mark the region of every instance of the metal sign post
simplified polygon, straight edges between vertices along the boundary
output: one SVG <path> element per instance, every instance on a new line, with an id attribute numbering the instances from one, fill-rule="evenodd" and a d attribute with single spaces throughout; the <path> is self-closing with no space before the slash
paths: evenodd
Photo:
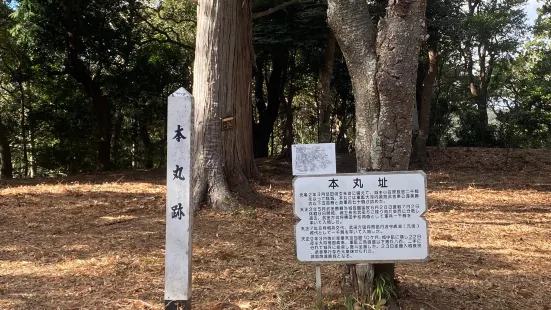
<path id="1" fill-rule="evenodd" d="M 321 282 L 321 267 L 320 265 L 316 265 L 315 267 L 316 279 L 316 285 L 317 301 L 317 305 L 318 309 L 323 309 L 323 298 Z"/>

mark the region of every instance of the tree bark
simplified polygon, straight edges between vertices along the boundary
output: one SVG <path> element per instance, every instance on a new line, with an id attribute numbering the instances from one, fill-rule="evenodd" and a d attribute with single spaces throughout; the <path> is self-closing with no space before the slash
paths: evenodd
<path id="1" fill-rule="evenodd" d="M 0 177 L 4 179 L 13 179 L 13 168 L 12 164 L 11 151 L 7 134 L 5 126 L 0 117 L 0 159 L 1 163 L 0 172 Z"/>
<path id="2" fill-rule="evenodd" d="M 356 154 L 359 172 L 375 170 L 380 171 L 407 170 L 411 153 L 412 111 L 416 98 L 416 80 L 419 49 L 425 33 L 425 20 L 426 0 L 389 0 L 386 15 L 379 23 L 378 30 L 373 23 L 367 2 L 355 0 L 328 0 L 328 22 L 345 57 L 351 78 L 356 105 Z M 394 264 L 379 264 L 372 267 L 368 265 L 359 265 L 355 268 L 348 267 L 348 279 L 359 279 L 352 284 L 354 291 L 363 293 L 359 298 L 365 302 L 370 300 L 370 294 L 373 284 L 368 275 L 373 273 L 375 277 L 385 275 L 394 278 Z M 386 305 L 391 309 L 398 309 L 397 304 L 392 297 Z M 365 286 L 362 289 L 355 286 Z"/>
<path id="3" fill-rule="evenodd" d="M 251 191 L 247 178 L 256 176 L 257 172 L 253 157 L 252 136 L 251 74 L 252 62 L 252 28 L 250 0 L 240 1 L 216 0 L 199 0 L 197 12 L 197 28 L 193 93 L 196 105 L 194 115 L 195 138 L 194 145 L 195 152 L 194 165 L 193 205 L 196 209 L 200 202 L 206 200 L 214 209 L 228 209 L 232 207 L 230 188 L 245 191 Z M 222 131 L 221 118 L 233 117 L 233 129 Z"/>
<path id="4" fill-rule="evenodd" d="M 432 101 L 434 83 L 437 75 L 439 59 L 438 52 L 438 38 L 429 38 L 428 42 L 428 69 L 424 76 L 421 94 L 419 114 L 418 116 L 419 130 L 414 143 L 414 158 L 423 164 L 426 160 L 427 155 L 426 148 L 429 133 L 430 121 L 430 109 Z"/>
<path id="5" fill-rule="evenodd" d="M 331 82 L 333 73 L 333 68 L 335 57 L 336 38 L 330 30 L 327 42 L 327 47 L 324 62 L 320 70 L 320 78 L 321 90 L 319 110 L 319 126 L 318 143 L 329 143 L 331 140 L 330 108 L 332 100 Z"/>

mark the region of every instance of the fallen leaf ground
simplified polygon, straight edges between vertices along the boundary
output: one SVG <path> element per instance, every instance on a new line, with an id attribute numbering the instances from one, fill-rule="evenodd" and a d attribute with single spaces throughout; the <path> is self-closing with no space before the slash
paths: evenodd
<path id="1" fill-rule="evenodd" d="M 164 175 L 158 171 L 133 171 L 68 177 L 63 179 L 18 180 L 0 184 L 0 309 L 162 309 L 164 270 L 164 236 L 165 184 Z M 430 164 L 423 168 L 428 176 L 430 247 L 430 262 L 422 264 L 397 265 L 402 309 L 534 309 L 549 310 L 551 305 L 551 155 L 548 150 L 463 149 L 430 150 Z M 194 309 L 313 309 L 315 297 L 314 284 L 314 267 L 298 263 L 295 259 L 290 164 L 264 159 L 259 166 L 267 182 L 253 185 L 259 194 L 256 199 L 245 202 L 233 212 L 217 213 L 207 210 L 198 211 L 194 221 L 193 288 Z M 329 309 L 341 309 L 344 299 L 339 290 L 339 266 L 329 265 L 322 268 L 326 304 Z M 340 157 L 338 172 L 353 172 L 353 157 Z"/>

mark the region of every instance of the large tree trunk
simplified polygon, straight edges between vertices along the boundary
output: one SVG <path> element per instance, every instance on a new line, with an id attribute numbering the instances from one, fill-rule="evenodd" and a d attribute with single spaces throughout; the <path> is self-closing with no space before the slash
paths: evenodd
<path id="1" fill-rule="evenodd" d="M 336 39 L 333 33 L 330 31 L 327 43 L 327 46 L 324 61 L 320 70 L 320 78 L 321 90 L 319 110 L 319 118 L 318 120 L 319 124 L 318 143 L 329 143 L 331 140 L 330 108 L 332 100 L 331 83 L 333 72 L 333 68 L 335 57 L 335 53 Z"/>
<path id="2" fill-rule="evenodd" d="M 12 164 L 11 151 L 5 125 L 3 124 L 0 118 L 0 159 L 1 163 L 0 172 L 0 177 L 4 179 L 13 179 L 13 168 Z"/>
<path id="3" fill-rule="evenodd" d="M 329 0 L 328 13 L 328 22 L 345 57 L 352 81 L 353 90 L 356 103 L 356 154 L 359 172 L 375 170 L 382 171 L 407 170 L 411 152 L 412 108 L 415 104 L 416 94 L 416 78 L 420 44 L 424 38 L 426 0 L 389 0 L 385 18 L 380 20 L 378 30 L 373 23 L 367 2 L 354 0 Z M 364 301 L 369 301 L 373 283 L 372 278 L 385 275 L 394 278 L 394 264 L 378 264 L 373 267 L 369 265 L 347 266 L 348 280 L 356 292 L 361 293 L 358 297 Z M 391 309 L 399 309 L 392 297 L 387 305 Z"/>
<path id="4" fill-rule="evenodd" d="M 432 101 L 433 89 L 438 70 L 438 60 L 439 60 L 437 48 L 438 48 L 438 38 L 430 38 L 428 42 L 428 69 L 424 76 L 420 101 L 420 106 L 418 118 L 419 130 L 414 143 L 414 158 L 423 164 L 426 160 L 427 155 L 426 148 L 429 133 L 430 121 L 430 109 Z"/>
<path id="5" fill-rule="evenodd" d="M 112 119 L 111 104 L 100 87 L 91 77 L 85 65 L 75 51 L 69 50 L 69 59 L 71 64 L 70 75 L 81 84 L 86 94 L 91 98 L 96 119 L 96 141 L 98 149 L 98 157 L 102 170 L 110 170 L 110 163 L 112 131 Z"/>
<path id="6" fill-rule="evenodd" d="M 267 106 L 263 106 L 259 104 L 258 99 L 256 105 L 258 110 L 259 118 L 254 138 L 255 153 L 255 157 L 265 157 L 269 156 L 269 151 L 268 149 L 270 137 L 273 131 L 274 125 L 277 119 L 280 106 L 280 94 L 281 90 L 284 86 L 283 80 L 284 73 L 287 68 L 288 56 L 288 51 L 287 47 L 277 46 L 272 49 L 272 70 L 267 84 L 268 102 Z"/>
<path id="7" fill-rule="evenodd" d="M 250 190 L 247 178 L 256 176 L 257 172 L 253 157 L 252 136 L 251 74 L 252 62 L 252 27 L 250 1 L 206 0 L 199 0 L 197 16 L 197 28 L 193 94 L 196 103 L 194 116 L 195 136 L 194 180 L 193 189 L 194 207 L 198 206 L 200 202 L 206 200 L 215 209 L 231 209 L 231 188 L 238 190 Z M 221 119 L 233 117 L 233 129 L 222 131 Z"/>
<path id="8" fill-rule="evenodd" d="M 86 52 L 86 48 L 82 40 L 83 27 L 86 23 L 82 18 L 82 14 L 78 5 L 74 0 L 68 0 L 63 3 L 63 12 L 64 26 L 67 31 L 67 72 L 82 86 L 84 91 L 90 98 L 92 102 L 96 119 L 96 139 L 98 147 L 98 154 L 99 162 L 103 170 L 108 170 L 110 167 L 110 156 L 112 132 L 112 116 L 111 105 L 97 81 L 102 65 L 98 65 L 98 71 L 93 75 L 83 61 L 80 55 Z"/>

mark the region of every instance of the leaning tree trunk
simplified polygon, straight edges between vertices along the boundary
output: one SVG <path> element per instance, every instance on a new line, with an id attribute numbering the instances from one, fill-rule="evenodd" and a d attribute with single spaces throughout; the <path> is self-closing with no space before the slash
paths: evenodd
<path id="1" fill-rule="evenodd" d="M 0 177 L 4 179 L 13 179 L 13 168 L 12 164 L 11 151 L 8 138 L 7 137 L 6 128 L 0 118 L 0 159 L 1 163 L 0 172 Z"/>
<path id="2" fill-rule="evenodd" d="M 324 62 L 320 71 L 320 78 L 321 90 L 319 110 L 319 126 L 318 143 L 327 143 L 331 141 L 330 107 L 331 103 L 333 99 L 331 95 L 331 83 L 333 72 L 333 68 L 335 57 L 336 38 L 331 31 L 330 31 L 327 43 L 327 47 Z"/>
<path id="3" fill-rule="evenodd" d="M 270 137 L 273 132 L 274 125 L 277 119 L 280 106 L 280 93 L 284 86 L 284 75 L 288 65 L 288 47 L 276 46 L 272 50 L 272 70 L 267 85 L 267 94 L 268 102 L 267 106 L 261 106 L 257 100 L 257 105 L 259 117 L 259 121 L 257 125 L 257 130 L 254 131 L 255 135 L 254 134 L 255 157 L 265 157 L 269 156 L 269 145 Z"/>
<path id="4" fill-rule="evenodd" d="M 356 105 L 356 154 L 359 172 L 375 170 L 380 171 L 407 170 L 411 152 L 412 109 L 416 99 L 416 80 L 419 49 L 425 34 L 425 18 L 426 0 L 389 0 L 385 18 L 380 20 L 378 28 L 373 24 L 367 1 L 354 0 L 328 0 L 328 22 L 345 57 L 351 78 Z M 373 285 L 373 279 L 382 276 L 394 277 L 394 264 L 366 265 L 347 266 L 345 278 L 362 301 L 369 301 Z M 400 309 L 392 297 L 386 305 L 391 309 Z"/>
<path id="5" fill-rule="evenodd" d="M 255 177 L 257 172 L 253 157 L 252 136 L 251 76 L 252 60 L 252 26 L 250 6 L 250 0 L 199 0 L 197 16 L 197 28 L 193 94 L 195 101 L 195 136 L 194 181 L 193 190 L 195 208 L 199 202 L 205 200 L 215 209 L 226 209 L 231 207 L 231 189 L 250 191 L 247 177 Z M 223 130 L 221 119 L 233 117 L 233 129 Z"/>

